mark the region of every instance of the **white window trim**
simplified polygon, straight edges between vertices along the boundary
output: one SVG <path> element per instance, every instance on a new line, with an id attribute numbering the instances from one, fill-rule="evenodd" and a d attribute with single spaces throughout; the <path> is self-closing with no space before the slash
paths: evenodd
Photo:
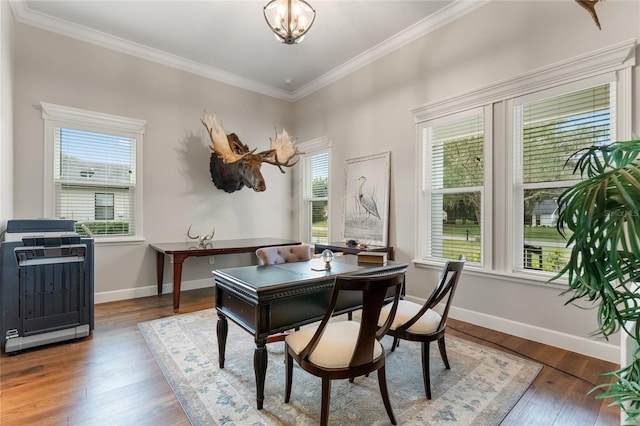
<path id="1" fill-rule="evenodd" d="M 517 219 L 522 217 L 522 202 L 520 190 L 516 191 L 515 176 L 515 169 L 517 162 L 521 160 L 522 152 L 517 152 L 513 144 L 507 144 L 510 161 L 507 173 L 507 186 L 510 190 L 507 199 L 509 213 L 506 228 L 508 237 L 507 253 L 511 254 L 508 259 L 507 264 L 508 271 L 511 273 L 534 278 L 538 277 L 547 280 L 553 275 L 548 272 L 520 269 L 516 263 L 516 247 L 520 252 L 523 242 L 523 229 Z M 617 81 L 616 72 L 608 72 L 582 80 L 543 90 L 530 94 L 505 101 L 506 131 L 508 135 L 514 135 L 513 122 L 513 112 L 516 105 L 527 103 L 533 100 L 558 96 L 568 93 L 604 84 Z M 567 184 L 572 185 L 578 183 L 580 179 L 568 179 L 564 181 L 540 184 L 544 187 L 563 187 Z M 612 133 L 618 141 L 616 129 L 617 123 L 612 123 Z M 616 83 L 616 93 L 621 92 Z M 616 102 L 616 111 L 618 106 Z"/>
<path id="2" fill-rule="evenodd" d="M 422 251 L 426 241 L 430 241 L 432 237 L 431 229 L 425 229 L 425 224 L 423 218 L 427 217 L 430 224 L 432 216 L 431 203 L 424 203 L 425 192 L 429 192 L 431 182 L 429 177 L 423 178 L 423 137 L 422 130 L 426 127 L 434 126 L 449 121 L 482 114 L 484 118 L 484 144 L 483 148 L 484 156 L 484 185 L 480 187 L 465 187 L 465 191 L 474 191 L 479 190 L 481 194 L 482 216 L 481 222 L 482 238 L 482 261 L 471 264 L 483 270 L 488 265 L 492 265 L 492 248 L 493 223 L 491 219 L 492 191 L 492 186 L 486 183 L 491 182 L 493 167 L 492 161 L 493 119 L 493 112 L 491 106 L 483 106 L 428 120 L 419 122 L 417 126 L 418 141 L 416 158 L 417 162 L 416 168 L 418 175 L 416 180 L 419 184 L 419 194 L 417 202 L 418 210 L 416 221 L 417 237 L 415 243 L 416 262 L 430 264 L 442 265 L 443 261 Z M 432 147 L 426 147 L 427 151 Z"/>
<path id="3" fill-rule="evenodd" d="M 327 203 L 327 208 L 330 213 L 331 209 L 331 203 L 332 193 L 331 189 L 332 138 L 328 136 L 324 136 L 297 144 L 298 150 L 304 153 L 300 156 L 301 160 L 321 153 L 326 152 L 328 156 L 328 185 L 329 191 Z M 299 225 L 298 232 L 299 237 L 302 241 L 302 237 L 307 235 L 307 226 L 310 221 L 309 212 L 305 205 L 303 184 L 305 177 L 303 174 L 307 170 L 300 170 L 299 181 L 300 184 L 298 198 Z M 331 225 L 332 221 L 329 218 L 327 232 L 329 243 L 331 240 Z M 308 240 L 303 242 L 310 243 Z"/>
<path id="4" fill-rule="evenodd" d="M 143 180 L 142 157 L 143 136 L 145 131 L 146 120 L 136 119 L 53 104 L 41 101 L 42 116 L 44 123 L 44 183 L 43 187 L 44 197 L 44 217 L 54 217 L 54 127 L 80 128 L 81 130 L 128 135 L 136 139 L 136 210 L 135 214 L 136 234 L 132 236 L 111 236 L 107 238 L 96 237 L 96 244 L 105 244 L 140 243 L 144 241 L 143 232 L 143 191 L 142 184 Z"/>
<path id="5" fill-rule="evenodd" d="M 412 109 L 416 131 L 416 141 L 421 141 L 420 127 L 423 122 L 479 107 L 487 107 L 504 109 L 507 100 L 565 84 L 615 71 L 617 79 L 616 132 L 618 140 L 629 140 L 632 134 L 632 67 L 636 66 L 636 39 L 631 39 L 534 70 L 527 73 L 467 92 L 424 104 Z M 494 269 L 494 262 L 485 261 L 484 268 L 469 265 L 468 269 L 477 274 L 490 277 L 509 277 L 519 282 L 534 284 L 548 283 L 549 277 L 512 271 L 512 261 L 508 260 L 507 265 L 500 265 L 500 269 Z M 502 237 L 487 232 L 487 239 L 491 239 L 494 247 L 491 253 L 500 245 L 508 251 L 503 251 L 511 258 L 513 236 L 512 227 L 510 223 Z M 414 262 L 417 267 L 442 268 L 442 262 L 426 261 L 420 258 L 420 241 L 416 240 Z M 496 117 L 492 126 L 503 126 L 494 128 L 494 132 L 506 135 L 508 122 L 506 109 L 503 117 Z M 419 187 L 415 190 L 417 206 L 420 202 L 421 170 L 421 155 L 417 151 L 416 181 Z M 510 210 L 513 203 L 511 191 L 512 185 L 508 185 L 509 192 L 506 205 Z M 486 203 L 485 216 L 492 215 L 492 204 Z M 485 182 L 485 186 L 496 186 L 492 180 Z M 507 170 L 507 179 L 511 180 L 513 174 Z M 507 152 L 507 158 L 512 159 L 513 152 Z M 509 211 L 508 216 L 513 212 Z"/>

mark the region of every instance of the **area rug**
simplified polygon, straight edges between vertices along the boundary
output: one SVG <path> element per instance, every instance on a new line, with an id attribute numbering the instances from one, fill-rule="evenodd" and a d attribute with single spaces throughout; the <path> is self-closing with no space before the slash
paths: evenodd
<path id="1" fill-rule="evenodd" d="M 320 417 L 321 380 L 295 366 L 290 403 L 284 403 L 284 342 L 269 343 L 264 409 L 256 410 L 253 358 L 254 342 L 252 336 L 229 321 L 225 368 L 219 370 L 215 309 L 189 313 L 137 324 L 163 372 L 193 425 L 317 425 Z M 447 336 L 447 351 L 451 369 L 445 370 L 435 343 L 431 351 L 431 381 L 433 400 L 427 400 L 424 394 L 419 343 L 402 341 L 394 352 L 390 352 L 391 338 L 386 337 L 381 341 L 387 351 L 386 370 L 390 399 L 398 425 L 497 425 L 516 403 L 540 371 L 542 365 L 452 336 Z M 332 381 L 329 425 L 389 425 L 389 420 L 382 403 L 376 373 L 366 377 L 359 377 L 351 384 L 348 380 Z"/>

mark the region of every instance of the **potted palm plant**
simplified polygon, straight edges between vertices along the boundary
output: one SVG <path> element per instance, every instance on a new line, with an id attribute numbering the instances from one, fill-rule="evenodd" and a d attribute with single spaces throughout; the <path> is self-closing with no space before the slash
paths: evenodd
<path id="1" fill-rule="evenodd" d="M 612 398 L 611 404 L 620 406 L 627 416 L 627 421 L 640 421 L 640 341 L 640 292 L 637 287 L 640 271 L 640 139 L 612 143 L 605 146 L 593 146 L 574 154 L 578 159 L 573 174 L 579 173 L 584 180 L 565 190 L 558 199 L 559 213 L 557 228 L 571 249 L 570 257 L 565 266 L 553 279 L 566 276 L 569 288 L 562 295 L 570 295 L 567 305 L 581 300 L 591 302 L 597 310 L 598 330 L 594 333 L 607 337 L 619 331 L 628 334 L 635 343 L 634 353 L 629 365 L 622 365 L 619 370 L 603 374 L 612 377 L 612 382 L 598 386 L 592 390 L 603 390 L 595 397 L 601 399 Z"/>

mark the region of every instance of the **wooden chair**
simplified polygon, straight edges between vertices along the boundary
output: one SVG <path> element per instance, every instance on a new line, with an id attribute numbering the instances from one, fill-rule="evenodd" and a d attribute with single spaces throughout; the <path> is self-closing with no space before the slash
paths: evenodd
<path id="1" fill-rule="evenodd" d="M 439 281 L 431 295 L 423 305 L 404 300 L 399 301 L 395 317 L 393 313 L 393 307 L 385 306 L 382 310 L 378 323 L 379 327 L 384 327 L 390 316 L 394 316 L 393 322 L 387 334 L 394 337 L 391 351 L 393 352 L 398 345 L 400 339 L 421 342 L 424 387 L 427 399 L 431 399 L 429 358 L 430 342 L 437 340 L 441 357 L 447 369 L 451 369 L 446 354 L 445 340 L 446 322 L 453 297 L 465 262 L 463 257 L 456 261 L 448 261 L 445 265 Z M 445 303 L 441 314 L 433 310 L 439 303 Z"/>
<path id="2" fill-rule="evenodd" d="M 321 416 L 321 425 L 327 425 L 329 412 L 331 380 L 346 379 L 352 380 L 357 377 L 377 370 L 380 390 L 384 405 L 392 424 L 397 424 L 388 397 L 385 372 L 385 351 L 379 341 L 391 325 L 390 319 L 378 329 L 377 322 L 388 291 L 394 294 L 393 303 L 389 303 L 391 320 L 398 303 L 404 278 L 403 273 L 384 276 L 337 276 L 329 306 L 319 325 L 304 328 L 286 336 L 286 378 L 285 403 L 290 401 L 294 358 L 303 370 L 322 379 Z M 361 321 L 329 321 L 334 313 L 339 297 L 363 297 Z"/>

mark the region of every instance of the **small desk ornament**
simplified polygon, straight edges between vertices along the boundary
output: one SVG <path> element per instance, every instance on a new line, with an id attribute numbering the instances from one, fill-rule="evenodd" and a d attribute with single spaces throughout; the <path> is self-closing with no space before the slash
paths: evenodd
<path id="1" fill-rule="evenodd" d="M 325 267 L 326 271 L 331 269 L 331 265 L 330 264 L 334 257 L 334 253 L 330 250 L 329 249 L 325 249 L 322 253 L 322 258 L 325 263 Z"/>

